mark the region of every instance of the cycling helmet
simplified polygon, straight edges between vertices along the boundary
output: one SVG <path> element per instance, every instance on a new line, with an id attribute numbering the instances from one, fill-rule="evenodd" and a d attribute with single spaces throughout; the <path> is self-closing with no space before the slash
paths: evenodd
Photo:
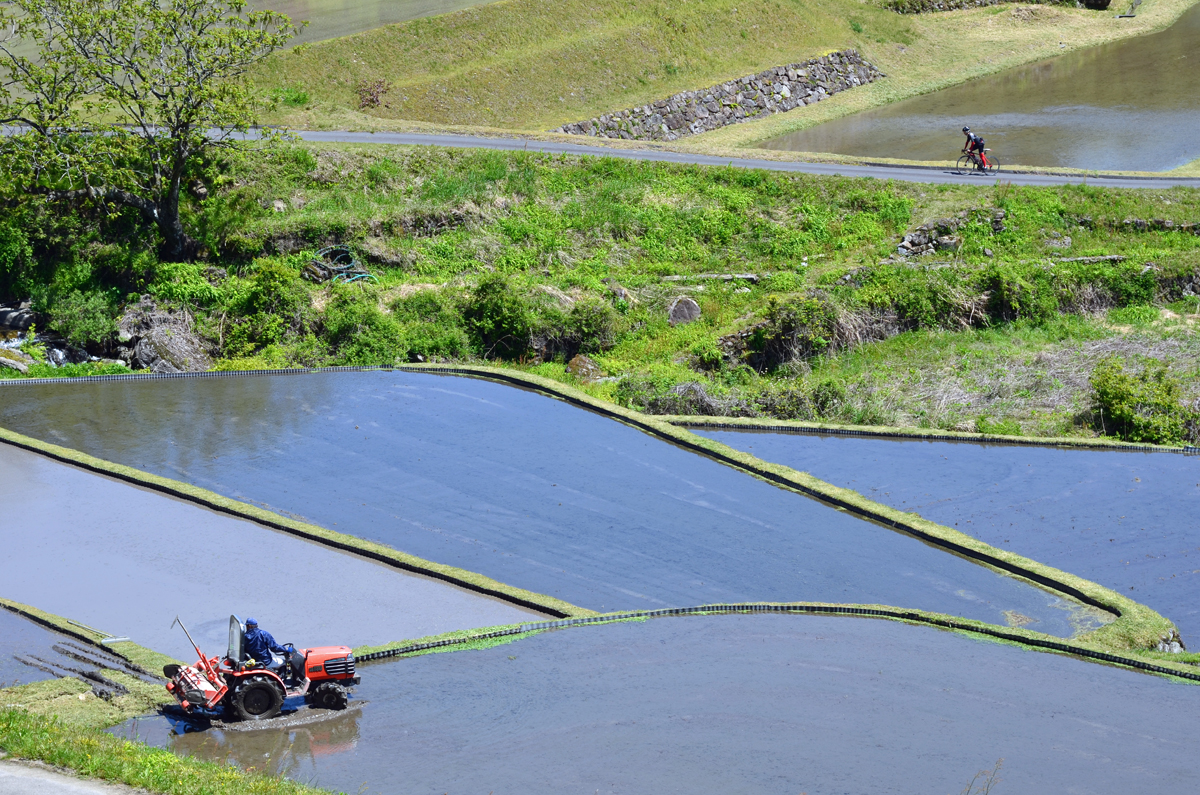
<path id="1" fill-rule="evenodd" d="M 970 128 L 965 126 L 962 129 L 962 133 L 966 134 L 970 132 Z"/>

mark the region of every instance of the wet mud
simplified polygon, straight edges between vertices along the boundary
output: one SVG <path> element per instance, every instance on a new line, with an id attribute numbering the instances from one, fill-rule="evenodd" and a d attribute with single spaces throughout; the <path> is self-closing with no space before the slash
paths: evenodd
<path id="1" fill-rule="evenodd" d="M 292 642 L 298 646 L 379 644 L 460 629 L 517 622 L 541 615 L 434 580 L 410 574 L 121 482 L 81 470 L 8 445 L 0 445 L 0 502 L 5 508 L 0 530 L 0 589 L 5 597 L 73 619 L 191 663 L 196 657 L 181 629 L 170 627 L 176 615 L 180 615 L 205 653 L 214 654 L 226 648 L 229 614 L 256 617 L 281 643 Z"/>
<path id="2" fill-rule="evenodd" d="M 1200 48 L 1200 6 L 1194 6 L 1166 31 L 1097 46 L 835 120 L 768 141 L 763 148 L 919 160 L 955 161 L 965 137 L 958 132 L 965 124 L 984 137 L 1001 163 L 1106 170 L 1160 171 L 1176 168 L 1200 157 L 1200 139 L 1194 133 L 1200 122 L 1200 69 L 1195 60 Z"/>
<path id="3" fill-rule="evenodd" d="M 52 646 L 66 638 L 10 611 L 0 607 L 0 688 L 53 678 L 52 674 L 16 660 L 16 655 L 26 656 L 32 654 L 48 657 L 57 657 Z"/>
<path id="4" fill-rule="evenodd" d="M 1196 791 L 1200 784 L 1200 689 L 1168 680 L 925 628 L 862 619 L 788 616 L 725 616 L 657 619 L 641 623 L 603 625 L 548 633 L 492 649 L 425 656 L 362 667 L 361 696 L 371 701 L 361 712 L 316 727 L 251 733 L 177 733 L 160 717 L 121 729 L 180 753 L 256 767 L 345 792 L 610 792 L 869 793 L 961 792 L 974 773 L 1004 759 L 998 791 L 1111 793 Z"/>
<path id="5" fill-rule="evenodd" d="M 0 393 L 0 426 L 307 519 L 315 523 L 599 611 L 765 600 L 887 604 L 935 611 L 1002 624 L 1016 618 L 1031 629 L 1066 637 L 1095 625 L 1094 611 L 916 540 L 761 481 L 604 417 L 539 394 L 477 379 L 398 372 L 363 372 L 233 378 L 26 385 Z"/>
<path id="6" fill-rule="evenodd" d="M 1175 622 L 1186 641 L 1200 647 L 1200 472 L 1200 457 L 1172 454 L 781 433 L 699 430 L 695 432 L 769 461 L 786 465 L 892 506 L 956 528 L 990 544 L 1077 574 L 1131 596 Z"/>

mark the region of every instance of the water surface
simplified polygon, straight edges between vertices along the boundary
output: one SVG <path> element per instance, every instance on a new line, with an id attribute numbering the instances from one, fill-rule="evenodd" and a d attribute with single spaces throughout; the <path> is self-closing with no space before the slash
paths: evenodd
<path id="1" fill-rule="evenodd" d="M 875 500 L 961 530 L 984 541 L 1104 584 L 1152 607 L 1176 623 L 1185 639 L 1200 644 L 1200 458 L 1170 454 L 876 438 L 754 432 L 696 431 L 703 435 L 754 455 L 804 471 L 836 485 L 854 489 Z"/>
<path id="2" fill-rule="evenodd" d="M 1031 628 L 1063 636 L 1093 625 L 1074 603 L 696 455 L 617 422 L 542 395 L 482 380 L 400 372 L 341 373 L 30 385 L 0 388 L 0 426 L 285 512 L 432 560 L 485 574 L 497 580 L 599 611 L 761 600 L 892 604 L 1003 623 L 1015 613 L 1032 619 Z"/>
<path id="3" fill-rule="evenodd" d="M 229 614 L 257 618 L 281 643 L 292 642 L 299 646 L 379 644 L 455 630 L 542 618 L 539 614 L 432 579 L 411 574 L 132 485 L 79 469 L 0 443 L 0 550 L 0 595 L 63 616 L 191 663 L 196 656 L 182 631 L 171 624 L 178 614 L 208 655 L 226 648 Z"/>
<path id="4" fill-rule="evenodd" d="M 286 14 L 295 22 L 308 21 L 308 26 L 290 43 L 297 44 L 347 36 L 378 27 L 451 12 L 487 3 L 492 0 L 250 0 L 250 6 L 258 10 L 271 10 Z"/>
<path id="5" fill-rule="evenodd" d="M 32 654 L 52 662 L 61 658 L 52 650 L 52 646 L 67 638 L 44 628 L 44 627 L 0 606 L 0 688 L 53 678 L 50 674 L 17 661 L 13 656 L 18 654 L 27 655 Z"/>
<path id="6" fill-rule="evenodd" d="M 1081 50 L 821 124 L 765 142 L 764 148 L 915 160 L 956 160 L 965 137 L 959 132 L 963 125 L 982 135 L 1001 163 L 1106 170 L 1160 171 L 1176 168 L 1200 157 L 1200 41 L 1200 5 L 1194 6 L 1166 31 Z M 1007 6 L 999 14 L 1013 13 Z"/>
<path id="7" fill-rule="evenodd" d="M 363 711 L 302 730 L 175 734 L 164 718 L 138 721 L 137 736 L 180 753 L 276 770 L 300 780 L 351 793 L 593 793 L 960 793 L 975 772 L 1004 759 L 998 793 L 1179 793 L 1200 791 L 1200 689 L 1133 672 L 976 640 L 924 627 L 852 618 L 760 615 L 676 618 L 564 630 L 485 650 L 437 654 L 361 667 Z"/>

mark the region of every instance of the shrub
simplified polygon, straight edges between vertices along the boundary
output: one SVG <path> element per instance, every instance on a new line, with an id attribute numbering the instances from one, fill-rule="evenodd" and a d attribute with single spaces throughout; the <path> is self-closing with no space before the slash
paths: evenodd
<path id="1" fill-rule="evenodd" d="M 483 278 L 462 306 L 462 316 L 472 344 L 478 353 L 487 358 L 516 358 L 528 352 L 530 345 L 532 314 L 526 301 L 503 275 L 495 274 Z"/>
<path id="2" fill-rule="evenodd" d="M 1149 359 L 1138 373 L 1126 371 L 1124 361 L 1118 357 L 1109 357 L 1098 364 L 1090 378 L 1095 408 L 1103 434 L 1114 434 L 1127 441 L 1160 444 L 1175 444 L 1200 441 L 1200 413 L 1182 405 L 1182 387 L 1178 378 L 1170 373 L 1167 363 Z"/>
<path id="3" fill-rule="evenodd" d="M 821 354 L 829 348 L 833 338 L 837 316 L 836 310 L 823 295 L 807 295 L 781 301 L 775 295 L 769 298 L 766 320 L 754 327 L 747 339 L 744 356 L 746 363 L 760 372 L 772 371 L 784 364 Z"/>
<path id="4" fill-rule="evenodd" d="M 26 282 L 25 267 L 32 258 L 33 254 L 27 237 L 20 228 L 7 224 L 0 224 L 0 297 L 21 293 L 23 298 L 28 294 L 29 286 Z"/>
<path id="5" fill-rule="evenodd" d="M 107 296 L 99 292 L 84 293 L 77 289 L 55 301 L 49 311 L 51 328 L 57 331 L 69 342 L 75 345 L 84 346 L 90 343 L 103 343 L 115 336 L 117 329 L 116 314 L 113 303 Z"/>
<path id="6" fill-rule="evenodd" d="M 391 365 L 406 352 L 403 328 L 395 319 L 385 314 L 372 302 L 357 300 L 353 294 L 344 293 L 337 296 L 330 304 L 325 313 L 325 337 L 332 350 L 338 363 L 348 365 Z"/>
<path id="7" fill-rule="evenodd" d="M 582 300 L 577 302 L 565 313 L 555 309 L 545 311 L 537 318 L 533 334 L 535 347 L 541 351 L 544 358 L 569 360 L 579 353 L 592 354 L 611 348 L 615 344 L 618 331 L 619 313 L 609 303 L 593 300 Z"/>
<path id="8" fill-rule="evenodd" d="M 469 353 L 470 343 L 466 331 L 462 328 L 460 316 L 450 300 L 443 295 L 433 291 L 425 291 L 394 301 L 391 307 L 398 322 L 402 324 L 407 357 L 411 360 L 437 358 L 461 358 Z"/>

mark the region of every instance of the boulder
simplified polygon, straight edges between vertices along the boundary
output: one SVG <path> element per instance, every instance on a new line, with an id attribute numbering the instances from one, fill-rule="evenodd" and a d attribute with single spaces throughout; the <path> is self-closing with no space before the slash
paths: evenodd
<path id="1" fill-rule="evenodd" d="M 15 370 L 22 374 L 27 374 L 29 365 L 34 361 L 31 358 L 18 351 L 8 349 L 0 348 L 0 368 Z"/>
<path id="2" fill-rule="evenodd" d="M 570 360 L 566 366 L 567 371 L 581 381 L 586 383 L 598 380 L 602 375 L 602 371 L 598 364 L 587 356 L 582 354 L 578 354 Z"/>
<path id="3" fill-rule="evenodd" d="M 26 330 L 34 323 L 35 315 L 25 304 L 18 306 L 0 306 L 0 328 L 13 329 L 20 331 Z"/>
<path id="4" fill-rule="evenodd" d="M 140 302 L 129 306 L 118 324 L 118 338 L 130 346 L 127 357 L 131 367 L 138 369 L 149 369 L 157 373 L 201 372 L 213 365 L 203 342 L 196 333 L 191 315 L 183 308 L 159 307 L 150 296 L 142 296 Z"/>
<path id="5" fill-rule="evenodd" d="M 698 319 L 702 313 L 700 307 L 694 299 L 686 296 L 679 296 L 672 301 L 668 308 L 669 321 L 672 326 L 690 323 Z"/>

